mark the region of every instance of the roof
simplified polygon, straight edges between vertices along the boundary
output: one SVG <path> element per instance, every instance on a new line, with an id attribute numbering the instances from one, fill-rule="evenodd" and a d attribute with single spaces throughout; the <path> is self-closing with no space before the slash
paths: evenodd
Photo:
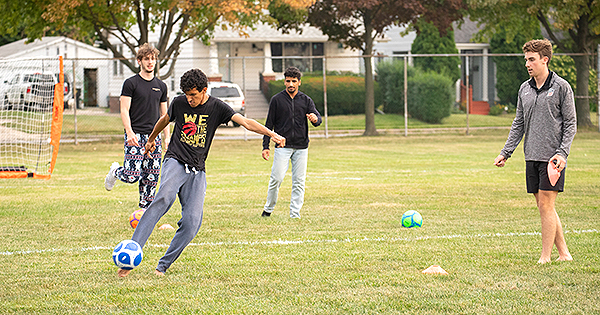
<path id="1" fill-rule="evenodd" d="M 37 39 L 30 43 L 26 43 L 27 39 L 23 39 L 1 46 L 0 47 L 0 58 L 6 58 L 19 57 L 25 54 L 39 50 L 45 49 L 47 47 L 62 42 L 95 52 L 99 54 L 103 54 L 108 56 L 108 52 L 105 50 L 97 48 L 79 41 L 74 40 L 66 37 L 60 36 L 54 37 L 50 36 L 48 37 L 44 37 Z"/>
<path id="2" fill-rule="evenodd" d="M 455 43 L 471 43 L 473 36 L 482 28 L 477 25 L 478 23 L 470 20 L 468 17 L 465 17 L 459 28 L 457 22 L 453 23 Z"/>
<path id="3" fill-rule="evenodd" d="M 323 34 L 318 28 L 310 26 L 304 26 L 302 33 L 291 31 L 287 34 L 286 34 L 270 25 L 261 23 L 255 25 L 254 29 L 249 28 L 243 29 L 243 32 L 247 33 L 247 36 L 241 35 L 239 31 L 230 29 L 226 30 L 223 30 L 219 28 L 215 29 L 213 41 L 216 42 L 247 42 L 251 41 L 256 42 L 324 42 L 328 41 L 328 36 Z"/>

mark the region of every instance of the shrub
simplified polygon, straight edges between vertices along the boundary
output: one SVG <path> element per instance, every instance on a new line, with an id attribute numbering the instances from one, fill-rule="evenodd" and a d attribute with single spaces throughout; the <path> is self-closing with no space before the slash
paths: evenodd
<path id="1" fill-rule="evenodd" d="M 409 78 L 408 86 L 409 90 L 408 95 L 408 108 L 410 116 L 428 123 L 441 123 L 442 119 L 450 116 L 454 97 L 453 84 L 452 79 L 438 73 L 428 72 L 424 73 L 420 72 L 414 76 Z"/>
<path id="2" fill-rule="evenodd" d="M 423 72 L 410 66 L 407 70 L 408 82 L 408 111 L 411 116 L 422 121 L 432 123 L 441 123 L 442 118 L 449 117 L 454 103 L 454 85 L 452 79 L 444 75 L 432 72 Z M 384 100 L 384 112 L 389 113 L 404 114 L 404 64 L 402 59 L 396 61 L 379 63 L 377 68 L 378 80 Z"/>
<path id="3" fill-rule="evenodd" d="M 434 24 L 421 19 L 417 22 L 416 27 L 418 30 L 417 35 L 411 46 L 411 52 L 414 54 L 459 54 L 454 38 L 454 33 L 451 27 L 444 32 L 440 32 Z M 454 83 L 461 77 L 459 64 L 461 63 L 460 57 L 454 56 L 452 57 L 415 57 L 414 62 L 415 67 L 427 71 L 431 71 L 443 74 L 451 78 Z"/>
<path id="4" fill-rule="evenodd" d="M 384 112 L 396 114 L 404 114 L 404 60 L 397 60 L 395 61 L 388 61 L 380 62 L 377 66 L 376 73 L 377 71 L 377 79 L 381 92 L 383 103 Z M 408 67 L 407 72 L 408 77 L 414 76 L 416 70 L 412 67 Z"/>
<path id="5" fill-rule="evenodd" d="M 365 114 L 365 94 L 364 77 L 352 75 L 344 75 L 340 76 L 334 75 L 327 75 L 327 82 L 328 115 Z M 301 82 L 300 90 L 312 98 L 315 103 L 317 110 L 324 115 L 324 97 L 322 76 L 303 76 Z M 284 80 L 269 81 L 269 90 L 270 98 L 284 89 Z M 374 86 L 375 92 L 375 105 L 376 107 L 383 102 L 379 89 L 379 85 L 376 81 Z"/>
<path id="6" fill-rule="evenodd" d="M 573 57 L 564 55 L 554 55 L 550 62 L 549 68 L 561 77 L 569 82 L 574 92 L 576 92 L 577 74 L 576 76 L 577 71 Z M 594 62 L 590 62 L 589 77 L 588 95 L 593 96 L 597 96 L 597 75 L 596 70 L 593 66 Z M 592 98 L 589 103 L 590 107 L 590 111 L 597 111 L 597 103 Z"/>
<path id="7" fill-rule="evenodd" d="M 525 81 L 529 79 L 529 75 L 524 65 L 524 60 L 522 56 L 494 56 L 493 59 L 496 66 L 496 84 L 497 96 L 500 103 L 507 104 L 516 104 L 520 85 Z M 490 44 L 492 53 L 518 53 L 522 54 L 522 46 L 530 39 L 521 34 L 515 34 L 511 41 L 507 41 L 507 32 L 505 28 L 501 28 L 491 37 Z M 539 33 L 539 29 L 535 33 Z"/>
<path id="8" fill-rule="evenodd" d="M 498 116 L 502 114 L 508 110 L 508 107 L 504 105 L 498 103 L 493 106 L 490 107 L 489 115 L 496 116 Z"/>

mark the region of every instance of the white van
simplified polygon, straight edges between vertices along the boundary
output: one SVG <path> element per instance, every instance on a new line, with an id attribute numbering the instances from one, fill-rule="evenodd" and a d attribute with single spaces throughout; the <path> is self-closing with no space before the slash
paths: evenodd
<path id="1" fill-rule="evenodd" d="M 243 93 L 241 89 L 238 84 L 227 82 L 209 82 L 208 84 L 207 93 L 213 97 L 218 98 L 229 105 L 233 109 L 238 113 L 245 116 L 245 98 Z M 239 126 L 235 123 L 233 123 L 234 126 Z"/>

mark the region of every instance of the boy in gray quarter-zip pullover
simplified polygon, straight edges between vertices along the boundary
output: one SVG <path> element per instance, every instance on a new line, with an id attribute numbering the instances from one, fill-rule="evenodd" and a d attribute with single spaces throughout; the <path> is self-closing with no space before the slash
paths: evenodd
<path id="1" fill-rule="evenodd" d="M 516 116 L 512 124 L 509 135 L 504 147 L 494 162 L 496 166 L 503 167 L 522 139 L 526 164 L 526 174 L 527 192 L 534 194 L 540 214 L 542 226 L 542 252 L 538 263 L 546 263 L 551 261 L 551 251 L 555 244 L 559 254 L 558 261 L 568 261 L 572 260 L 565 241 L 560 220 L 554 206 L 557 195 L 564 190 L 565 170 L 571 145 L 577 130 L 576 113 L 573 92 L 569 83 L 548 69 L 548 64 L 552 56 L 552 44 L 547 40 L 531 40 L 522 47 L 525 54 L 526 66 L 531 79 L 521 85 L 518 96 Z M 555 167 L 560 173 L 560 177 L 554 185 L 549 181 L 547 167 Z"/>
<path id="2" fill-rule="evenodd" d="M 517 113 L 512 125 L 508 139 L 500 154 L 509 159 L 523 137 L 524 156 L 526 161 L 533 161 L 548 162 L 554 154 L 558 154 L 567 159 L 576 130 L 576 116 L 573 92 L 568 82 L 560 77 L 555 73 L 550 71 L 543 86 L 539 90 L 535 85 L 535 80 L 532 78 L 521 85 L 518 96 Z"/>

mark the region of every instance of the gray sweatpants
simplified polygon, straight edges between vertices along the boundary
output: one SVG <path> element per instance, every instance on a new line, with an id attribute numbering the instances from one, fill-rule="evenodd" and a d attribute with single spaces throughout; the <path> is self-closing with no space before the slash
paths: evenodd
<path id="1" fill-rule="evenodd" d="M 178 223 L 178 228 L 165 254 L 159 261 L 156 270 L 164 273 L 178 257 L 199 231 L 202 222 L 203 208 L 207 185 L 205 171 L 193 171 L 187 166 L 174 159 L 170 158 L 164 161 L 162 171 L 160 186 L 154 200 L 146 210 L 135 230 L 132 239 L 137 242 L 143 247 L 151 234 L 154 228 L 162 216 L 168 212 L 178 194 L 182 208 L 182 217 Z"/>

